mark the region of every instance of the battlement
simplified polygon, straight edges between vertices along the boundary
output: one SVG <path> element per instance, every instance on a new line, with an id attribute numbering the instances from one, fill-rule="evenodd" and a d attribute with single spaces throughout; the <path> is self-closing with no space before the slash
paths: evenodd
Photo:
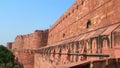
<path id="1" fill-rule="evenodd" d="M 61 16 L 55 23 L 51 28 L 50 27 L 48 38 L 49 36 L 48 41 L 48 45 L 51 45 L 58 42 L 74 36 L 94 30 L 99 28 L 108 26 L 109 25 L 114 24 L 120 21 L 119 18 L 118 14 L 120 13 L 119 8 L 119 6 L 118 1 L 110 0 L 100 0 L 102 1 L 93 0 L 95 1 L 91 0 L 78 0 Z"/>
<path id="2" fill-rule="evenodd" d="M 15 42 L 13 42 L 12 47 L 12 49 L 18 49 L 16 50 L 25 49 L 34 49 L 39 48 L 43 46 L 46 46 L 47 44 L 48 34 L 48 30 L 43 31 L 45 30 L 35 30 L 35 32 L 30 34 L 24 35 L 18 35 L 15 40 Z"/>

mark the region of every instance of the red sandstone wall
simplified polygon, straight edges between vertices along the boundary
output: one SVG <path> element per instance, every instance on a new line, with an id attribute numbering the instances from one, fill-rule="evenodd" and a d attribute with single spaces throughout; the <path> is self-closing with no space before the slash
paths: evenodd
<path id="1" fill-rule="evenodd" d="M 23 41 L 24 37 L 22 35 L 18 35 L 20 36 L 17 36 L 14 42 L 12 42 L 12 49 L 17 49 L 18 50 L 23 49 L 23 46 L 24 42 Z"/>
<path id="2" fill-rule="evenodd" d="M 15 49 L 16 49 L 16 47 L 15 42 L 12 42 L 12 50 Z"/>
<path id="3" fill-rule="evenodd" d="M 56 65 L 55 64 L 53 65 L 49 60 L 49 58 L 47 61 L 47 57 L 42 58 L 41 55 L 42 54 L 35 54 L 35 59 L 34 60 L 35 64 L 34 62 L 34 68 L 52 68 Z M 45 58 L 46 58 L 46 59 L 45 60 Z"/>
<path id="4" fill-rule="evenodd" d="M 8 43 L 7 46 L 13 45 L 12 46 L 12 50 L 15 56 L 15 62 L 19 64 L 20 66 L 20 68 L 34 68 L 34 55 L 35 51 L 32 50 L 34 50 L 47 45 L 48 35 L 48 30 L 42 31 L 44 30 L 37 30 L 33 33 L 25 35 L 21 35 L 17 36 L 15 40 L 12 44 Z"/>
<path id="5" fill-rule="evenodd" d="M 23 42 L 24 36 L 20 35 L 16 37 L 15 42 L 16 43 L 14 43 L 17 49 L 18 50 L 23 49 L 24 40 Z"/>
<path id="6" fill-rule="evenodd" d="M 47 45 L 48 34 L 48 30 L 42 31 L 44 30 L 36 30 L 35 32 L 30 34 L 24 35 L 20 35 L 16 37 L 15 42 L 13 42 L 12 47 L 12 49 L 18 49 L 16 50 L 27 49 L 36 49 Z"/>
<path id="7" fill-rule="evenodd" d="M 87 32 L 88 31 L 89 31 L 102 27 L 115 23 L 119 22 L 120 14 L 119 16 L 120 12 L 120 0 L 98 0 L 100 1 L 96 0 L 77 0 L 74 5 L 71 6 L 66 13 L 64 13 L 56 23 L 50 28 L 49 33 L 48 44 L 52 44 L 59 41 L 63 40 L 67 38 L 69 38 L 76 35 Z M 87 20 L 91 20 L 91 24 L 92 23 L 89 29 L 86 29 L 86 23 L 89 21 Z M 63 37 L 63 34 L 65 34 L 65 37 Z"/>
<path id="8" fill-rule="evenodd" d="M 47 39 L 48 35 L 48 30 L 44 31 L 42 31 L 36 30 L 32 35 L 32 39 L 30 39 L 31 45 L 30 47 L 34 49 L 36 49 L 47 45 L 47 41 L 48 37 Z"/>
<path id="9" fill-rule="evenodd" d="M 43 46 L 47 45 L 47 39 L 49 45 L 54 43 L 65 39 L 68 38 L 75 36 L 79 34 L 85 33 L 85 32 L 97 29 L 105 26 L 119 22 L 120 14 L 119 16 L 120 11 L 120 7 L 119 9 L 120 4 L 120 0 L 86 0 L 80 1 L 82 0 L 77 0 L 74 5 L 73 4 L 64 15 L 50 28 L 49 33 L 49 38 L 48 35 L 48 30 L 44 31 L 40 30 L 36 30 L 34 33 L 26 35 L 18 36 L 16 38 L 15 42 L 12 43 L 13 49 L 19 49 L 17 50 L 26 49 L 37 49 Z M 57 61 L 60 60 L 59 62 L 62 64 L 66 64 L 70 62 L 74 62 L 76 61 L 75 57 L 71 58 L 71 57 L 63 55 L 59 59 L 57 55 L 55 55 L 51 54 L 50 57 L 47 55 L 40 56 L 42 55 L 40 54 L 31 54 L 31 52 L 27 51 L 28 52 L 21 50 L 24 52 L 16 52 L 16 57 L 18 57 L 20 64 L 22 64 L 24 68 L 34 68 L 33 66 L 36 68 L 44 68 L 44 66 L 53 67 L 58 64 Z M 104 48 L 107 44 L 106 41 L 107 40 L 103 41 L 103 53 L 102 51 L 103 55 L 105 53 L 110 54 L 113 52 L 115 52 L 115 57 L 119 51 L 119 49 L 116 50 L 112 49 Z M 87 20 L 91 20 L 91 25 L 87 30 L 86 26 L 86 23 L 89 21 Z M 71 47 L 71 52 L 75 53 L 76 49 Z M 96 53 L 96 47 L 93 47 L 92 50 L 93 53 Z M 63 48 L 62 53 L 65 53 L 69 51 L 65 49 L 64 49 Z M 97 44 L 95 40 L 92 45 L 93 46 L 97 46 L 93 44 Z M 118 40 L 116 44 L 116 45 L 119 44 Z M 87 42 L 84 44 L 88 46 Z M 35 60 L 33 59 L 35 55 Z M 89 53 L 89 51 L 85 52 L 88 53 Z M 35 61 L 35 63 L 35 65 L 34 65 L 34 60 Z M 80 58 L 82 57 L 78 57 L 78 59 Z M 89 57 L 86 59 L 90 59 Z M 88 49 L 87 46 L 86 49 Z M 112 54 L 113 55 L 114 57 L 114 54 Z M 96 59 L 98 58 L 93 58 Z M 64 34 L 64 38 L 63 36 Z M 45 50 L 47 50 L 46 48 Z M 82 51 L 81 53 L 83 53 Z M 46 59 L 47 58 L 49 59 Z M 71 60 L 72 58 L 72 61 Z"/>
<path id="10" fill-rule="evenodd" d="M 29 50 L 22 50 L 22 51 L 18 53 L 18 58 L 17 56 L 18 60 L 18 64 L 20 65 L 20 68 L 34 68 L 34 55 L 35 51 Z"/>

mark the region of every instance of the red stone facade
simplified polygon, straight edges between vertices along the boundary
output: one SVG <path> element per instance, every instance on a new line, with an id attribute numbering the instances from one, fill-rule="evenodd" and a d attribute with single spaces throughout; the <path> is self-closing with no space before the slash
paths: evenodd
<path id="1" fill-rule="evenodd" d="M 16 61 L 20 66 L 20 68 L 34 68 L 34 59 L 35 51 L 33 50 L 24 49 L 24 50 L 19 51 L 17 57 L 16 56 Z"/>
<path id="2" fill-rule="evenodd" d="M 68 38 L 81 34 L 83 34 L 89 31 L 95 30 L 100 28 L 105 27 L 111 24 L 118 23 L 120 21 L 119 17 L 120 18 L 119 14 L 120 12 L 119 4 L 119 0 L 99 0 L 101 1 L 95 0 L 77 0 L 77 2 L 76 2 L 62 15 L 60 19 L 58 19 L 56 23 L 49 29 L 49 33 L 48 44 L 52 44 Z M 88 21 L 91 21 L 91 23 L 88 29 L 87 30 L 87 25 Z M 63 36 L 63 35 L 65 35 L 64 39 Z"/>
<path id="3" fill-rule="evenodd" d="M 18 35 L 15 40 L 14 42 L 8 42 L 7 44 L 7 48 L 13 51 L 13 52 L 15 56 L 15 62 L 19 64 L 20 66 L 20 68 L 34 68 L 34 58 L 35 50 L 47 45 L 48 35 L 48 30 L 36 30 L 35 32 L 30 34 L 24 35 Z"/>
<path id="4" fill-rule="evenodd" d="M 76 1 L 52 26 L 49 30 L 41 31 L 43 30 L 36 30 L 34 33 L 26 35 L 17 36 L 15 42 L 12 43 L 12 49 L 16 57 L 17 62 L 20 64 L 21 68 L 80 68 L 78 67 L 85 68 L 119 68 L 120 64 L 120 16 L 120 0 L 76 0 Z M 10 44 L 9 45 L 8 43 L 8 49 Z"/>
<path id="5" fill-rule="evenodd" d="M 24 35 L 18 35 L 15 40 L 15 42 L 13 42 L 13 47 L 11 48 L 19 50 L 24 49 L 34 49 L 32 50 L 37 49 L 39 48 L 47 45 L 47 42 L 48 38 L 47 40 L 48 36 L 48 30 L 42 31 L 44 30 L 36 30 L 35 32 L 30 34 Z"/>

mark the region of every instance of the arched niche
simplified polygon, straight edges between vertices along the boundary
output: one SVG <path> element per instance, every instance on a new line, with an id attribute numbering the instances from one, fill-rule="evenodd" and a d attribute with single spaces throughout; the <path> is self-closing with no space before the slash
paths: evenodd
<path id="1" fill-rule="evenodd" d="M 59 50 L 59 57 L 61 57 L 62 51 L 62 47 L 60 47 Z"/>
<path id="2" fill-rule="evenodd" d="M 90 53 L 91 49 L 90 51 L 91 44 L 90 46 L 90 40 L 85 40 L 85 52 L 83 53 L 88 53 L 86 54 Z"/>
<path id="3" fill-rule="evenodd" d="M 76 53 L 80 52 L 78 51 L 79 49 L 79 41 L 77 41 L 75 42 L 76 46 Z"/>
<path id="4" fill-rule="evenodd" d="M 75 54 L 76 52 L 76 56 L 75 61 L 77 62 L 79 57 L 78 52 L 79 54 L 79 42 L 77 41 L 74 43 L 76 44 L 76 48 L 74 49 L 76 49 Z"/>
<path id="5" fill-rule="evenodd" d="M 102 36 L 101 43 L 102 41 L 102 47 L 101 45 L 102 49 L 102 53 L 106 53 L 106 52 L 110 47 L 110 40 L 108 36 Z"/>
<path id="6" fill-rule="evenodd" d="M 103 49 L 107 49 L 110 48 L 110 40 L 108 36 L 103 36 L 102 39 L 102 47 Z"/>
<path id="7" fill-rule="evenodd" d="M 112 44 L 116 47 L 120 47 L 120 28 L 119 26 L 119 30 L 112 33 L 113 37 L 114 44 Z"/>
<path id="8" fill-rule="evenodd" d="M 79 42 L 79 53 L 83 53 L 84 45 L 84 41 L 82 40 L 80 41 Z"/>
<path id="9" fill-rule="evenodd" d="M 56 52 L 54 48 L 52 51 L 52 57 L 55 58 L 55 57 Z"/>
<path id="10" fill-rule="evenodd" d="M 67 61 L 69 61 L 70 63 L 71 57 L 70 53 L 71 53 L 70 47 L 67 52 Z"/>
<path id="11" fill-rule="evenodd" d="M 98 49 L 98 38 L 96 37 L 94 38 L 92 38 L 91 42 L 91 46 L 92 52 L 93 54 L 97 53 Z"/>

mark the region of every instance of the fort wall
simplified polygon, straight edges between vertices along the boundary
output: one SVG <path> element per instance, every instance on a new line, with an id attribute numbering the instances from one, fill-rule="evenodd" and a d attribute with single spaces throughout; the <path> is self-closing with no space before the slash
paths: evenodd
<path id="1" fill-rule="evenodd" d="M 120 50 L 120 18 L 120 0 L 76 0 L 76 1 L 53 25 L 49 30 L 37 30 L 34 32 L 30 34 L 25 35 L 21 35 L 17 36 L 15 40 L 12 44 L 12 48 L 14 53 L 16 57 L 15 57 L 18 63 L 19 61 L 20 66 L 24 68 L 54 68 L 58 67 L 63 68 L 76 68 L 73 66 L 77 66 L 77 64 L 81 66 L 81 65 L 85 63 L 80 63 L 83 62 L 87 62 L 88 64 L 89 65 L 84 65 L 90 67 L 90 65 L 95 67 L 96 68 L 98 68 L 97 67 L 96 63 L 94 63 L 91 65 L 91 61 L 92 62 L 98 62 L 98 65 L 104 66 L 100 68 L 104 68 L 106 65 L 110 65 L 111 63 L 113 67 L 114 66 L 119 63 L 120 53 L 119 54 Z M 111 62 L 112 61 L 111 58 L 116 59 L 115 64 Z M 8 49 L 11 44 L 8 43 Z M 102 64 L 99 63 L 103 60 Z M 110 61 L 110 64 L 109 64 L 109 62 L 106 61 Z"/>
<path id="2" fill-rule="evenodd" d="M 30 34 L 24 35 L 18 35 L 15 40 L 12 44 L 12 49 L 20 50 L 23 49 L 36 49 L 47 45 L 48 31 L 49 30 L 42 31 L 44 30 L 36 30 L 35 32 Z"/>
<path id="3" fill-rule="evenodd" d="M 50 28 L 49 33 L 48 43 L 49 45 L 66 39 L 80 34 L 100 28 L 119 22 L 120 14 L 119 16 L 120 11 L 119 8 L 120 10 L 119 5 L 120 7 L 119 2 L 119 0 L 99 0 L 101 1 L 95 0 L 77 0 L 61 17 L 56 21 L 54 25 Z M 89 28 L 86 27 L 90 26 L 89 27 Z M 87 24 L 88 22 L 88 26 Z"/>
<path id="4" fill-rule="evenodd" d="M 20 68 L 34 68 L 34 57 L 35 51 L 34 50 L 24 49 L 26 50 L 22 50 L 18 52 L 18 56 L 16 58 L 16 62 L 19 64 Z"/>

